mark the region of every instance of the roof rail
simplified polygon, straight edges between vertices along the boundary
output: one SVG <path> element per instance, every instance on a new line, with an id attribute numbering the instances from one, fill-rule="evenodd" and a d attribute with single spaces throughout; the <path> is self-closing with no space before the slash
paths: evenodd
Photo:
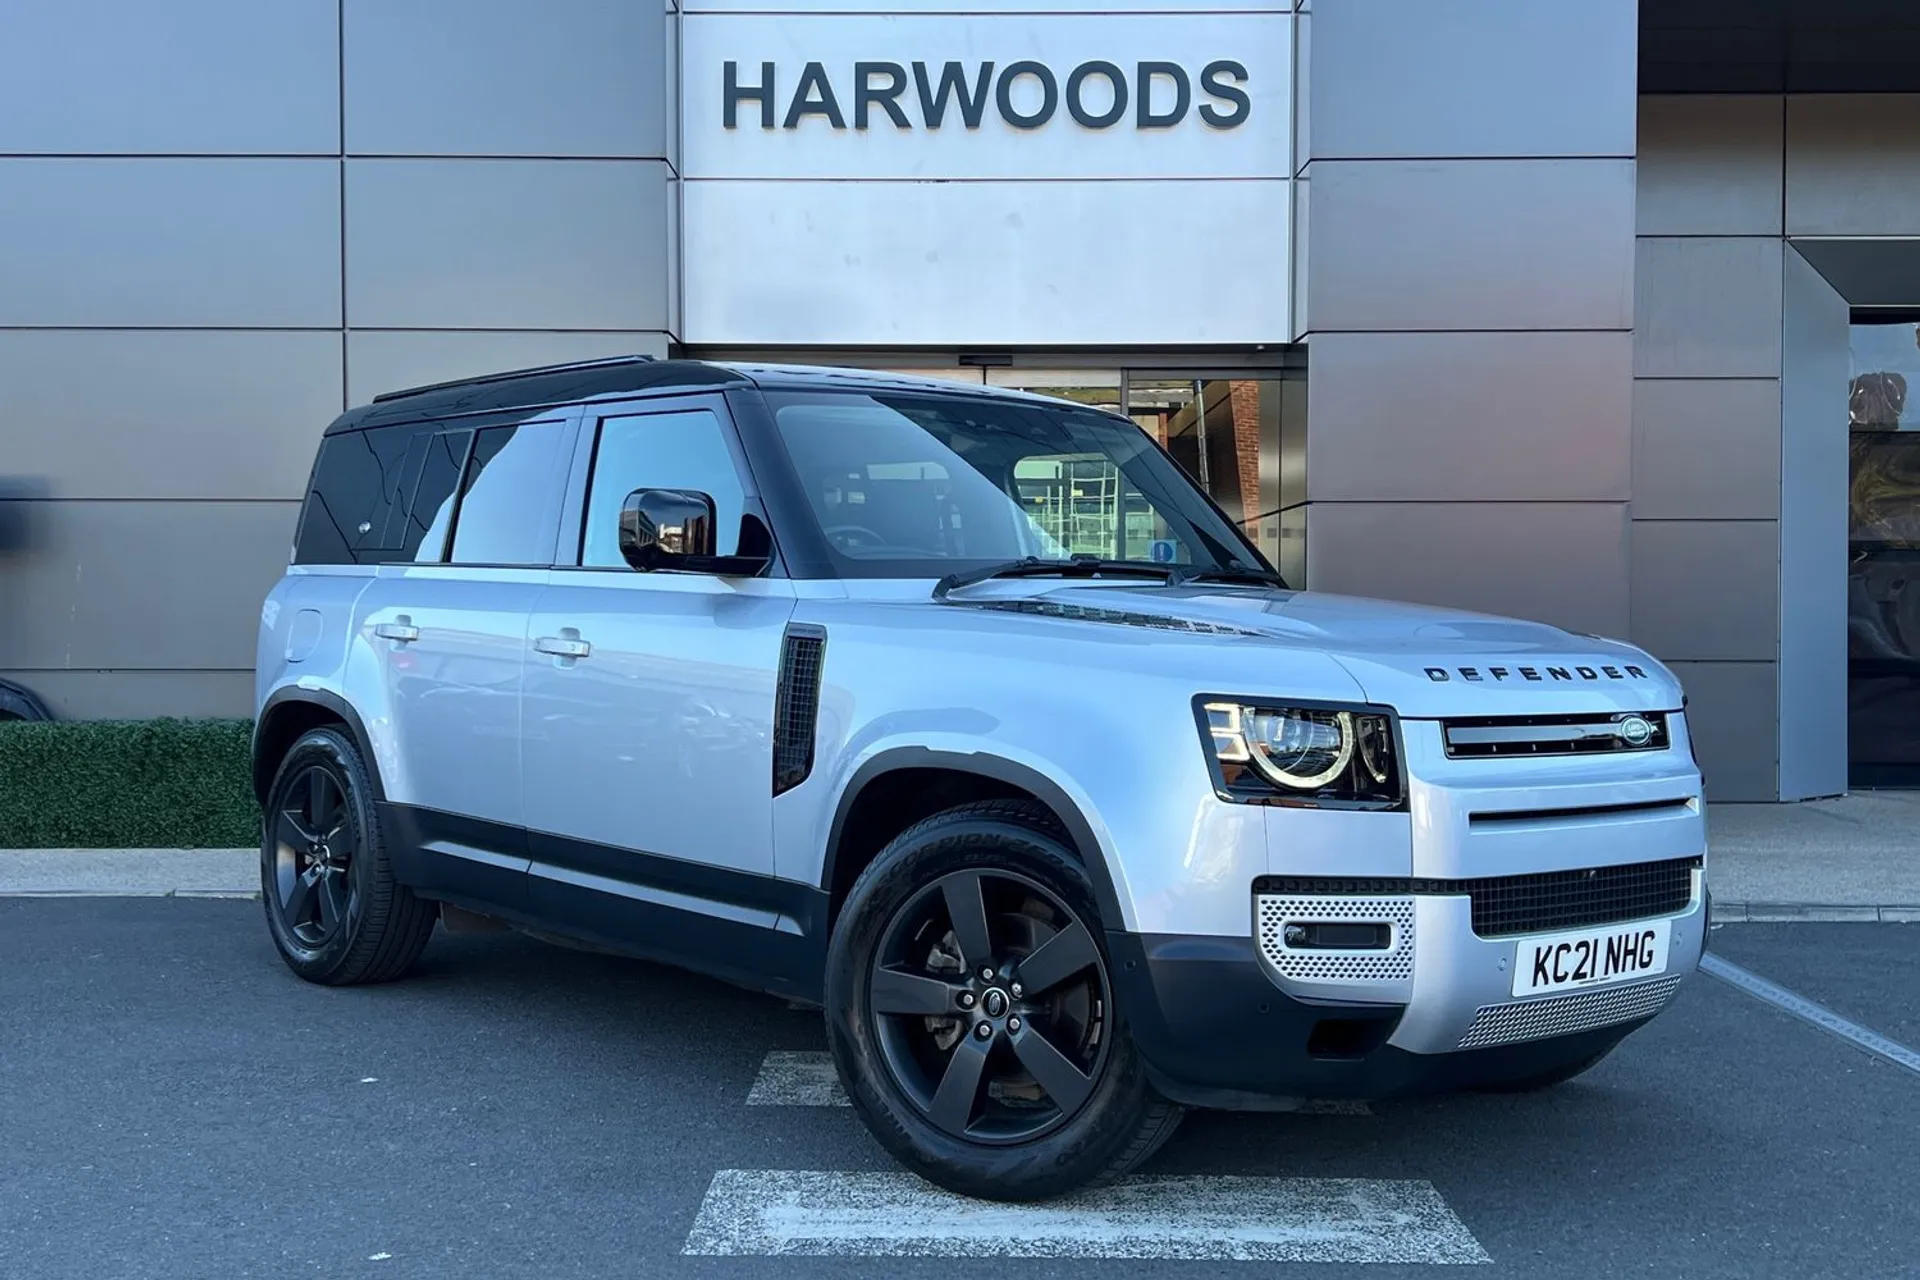
<path id="1" fill-rule="evenodd" d="M 380 403 L 430 392 L 503 381 L 539 375 L 592 369 L 655 361 L 655 357 L 643 354 L 628 355 L 532 367 L 440 382 L 380 393 L 372 397 L 372 403 Z"/>

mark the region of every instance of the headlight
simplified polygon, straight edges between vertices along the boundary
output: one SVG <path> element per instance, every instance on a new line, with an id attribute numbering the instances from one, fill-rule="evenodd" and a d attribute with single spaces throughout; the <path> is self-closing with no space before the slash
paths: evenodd
<path id="1" fill-rule="evenodd" d="M 1227 799 L 1259 803 L 1392 807 L 1403 798 L 1396 729 L 1391 713 L 1381 708 L 1268 705 L 1207 698 L 1200 705 L 1218 791 Z"/>

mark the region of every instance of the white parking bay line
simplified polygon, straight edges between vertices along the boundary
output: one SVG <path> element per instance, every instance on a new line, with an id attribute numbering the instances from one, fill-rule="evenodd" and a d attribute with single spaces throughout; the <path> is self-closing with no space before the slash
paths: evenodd
<path id="1" fill-rule="evenodd" d="M 782 1106 L 851 1106 L 850 1101 L 841 1087 L 830 1054 L 823 1051 L 774 1050 L 766 1054 L 746 1099 L 747 1105 Z M 1365 1101 L 1315 1100 L 1304 1103 L 1294 1115 L 1369 1116 L 1373 1113 Z"/>
<path id="2" fill-rule="evenodd" d="M 748 1105 L 797 1106 L 850 1106 L 850 1101 L 841 1087 L 830 1055 L 823 1051 L 771 1051 L 765 1057 L 746 1099 Z"/>
<path id="3" fill-rule="evenodd" d="M 1846 1019 L 1826 1008 L 1712 953 L 1700 957 L 1701 969 L 1836 1036 L 1909 1070 L 1920 1073 L 1920 1053 Z"/>
<path id="4" fill-rule="evenodd" d="M 725 1169 L 714 1175 L 682 1253 L 713 1256 L 825 1256 L 1164 1259 L 1284 1262 L 1474 1264 L 1492 1260 L 1427 1181 L 1237 1177 L 1164 1177 L 1127 1179 L 1110 1187 L 1036 1205 L 999 1204 L 952 1195 L 904 1172 L 850 1173 Z"/>

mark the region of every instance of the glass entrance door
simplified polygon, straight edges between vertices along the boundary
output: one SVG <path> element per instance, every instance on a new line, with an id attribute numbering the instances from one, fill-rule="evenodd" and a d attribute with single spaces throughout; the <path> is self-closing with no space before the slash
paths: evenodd
<path id="1" fill-rule="evenodd" d="M 1920 381 L 1920 325 L 1909 319 L 1898 322 L 1855 323 L 1851 330 L 1852 366 L 1849 413 L 1851 463 L 1849 557 L 1849 738 L 1850 784 L 1857 787 L 1920 787 L 1920 407 L 1911 391 Z"/>

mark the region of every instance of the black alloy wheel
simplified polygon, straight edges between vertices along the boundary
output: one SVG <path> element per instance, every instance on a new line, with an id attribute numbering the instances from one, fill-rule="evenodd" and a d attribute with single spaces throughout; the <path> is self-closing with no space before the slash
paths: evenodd
<path id="1" fill-rule="evenodd" d="M 347 924 L 360 905 L 350 872 L 353 856 L 353 836 L 346 821 L 344 786 L 326 763 L 313 763 L 292 778 L 274 822 L 274 870 L 278 908 L 286 930 L 308 949 L 320 949 Z"/>
<path id="2" fill-rule="evenodd" d="M 893 1081 L 936 1127 L 964 1141 L 993 1144 L 1026 1142 L 1061 1126 L 1085 1105 L 1107 1056 L 1112 998 L 1106 968 L 1089 930 L 1060 899 L 1029 877 L 1011 871 L 970 869 L 949 873 L 927 886 L 897 910 L 873 959 L 868 993 L 881 1051 Z"/>
<path id="3" fill-rule="evenodd" d="M 858 1115 L 881 1144 L 908 1168 L 947 1190 L 996 1201 L 1036 1201 L 1112 1180 L 1147 1160 L 1175 1130 L 1183 1111 L 1153 1090 L 1132 1039 L 1112 978 L 1090 876 L 1050 812 L 1028 801 L 995 800 L 963 805 L 928 818 L 897 836 L 856 879 L 835 921 L 829 951 L 825 1001 L 828 1038 L 839 1076 Z"/>
<path id="4" fill-rule="evenodd" d="M 416 897 L 395 879 L 380 832 L 368 771 L 358 749 L 340 730 L 330 727 L 312 730 L 295 742 L 280 765 L 264 812 L 261 866 L 263 899 L 270 932 L 285 963 L 304 979 L 331 985 L 386 981 L 401 976 L 421 954 L 438 919 L 437 904 Z"/>

